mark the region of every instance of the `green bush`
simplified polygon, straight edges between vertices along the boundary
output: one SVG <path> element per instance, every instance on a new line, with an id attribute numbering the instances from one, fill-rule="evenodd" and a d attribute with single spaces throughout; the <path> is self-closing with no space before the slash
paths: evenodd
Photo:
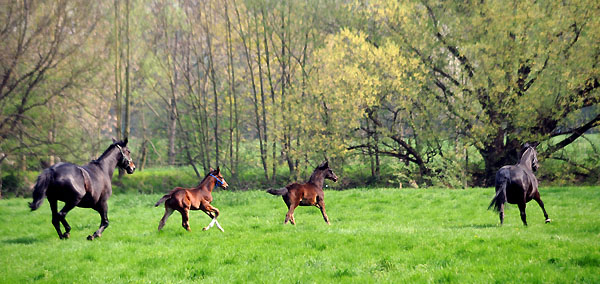
<path id="1" fill-rule="evenodd" d="M 25 179 L 23 175 L 16 172 L 12 172 L 2 177 L 2 196 L 23 196 L 31 190 L 27 190 Z"/>

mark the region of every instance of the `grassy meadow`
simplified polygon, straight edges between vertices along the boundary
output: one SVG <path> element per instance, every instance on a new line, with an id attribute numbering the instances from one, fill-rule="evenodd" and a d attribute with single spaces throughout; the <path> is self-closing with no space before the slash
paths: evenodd
<path id="1" fill-rule="evenodd" d="M 38 282 L 43 283 L 184 283 L 194 282 L 221 283 L 313 283 L 317 282 L 420 283 L 600 283 L 600 189 L 591 187 L 549 187 L 540 190 L 552 223 L 546 225 L 539 206 L 534 202 L 527 205 L 529 227 L 522 226 L 517 206 L 509 205 L 504 226 L 499 226 L 496 212 L 486 210 L 494 189 L 449 190 L 445 189 L 359 189 L 326 192 L 326 206 L 332 225 L 326 225 L 316 207 L 300 207 L 295 210 L 296 226 L 282 224 L 286 210 L 283 200 L 262 191 L 231 192 L 227 191 L 215 192 L 213 204 L 221 210 L 220 222 L 225 230 L 224 234 L 215 227 L 205 232 L 201 229 L 211 221 L 204 213 L 195 210 L 190 217 L 192 232 L 185 231 L 180 224 L 180 214 L 174 213 L 161 233 L 155 230 L 165 209 L 152 207 L 161 194 L 115 194 L 109 201 L 110 225 L 99 240 L 87 241 L 86 236 L 96 230 L 100 222 L 98 214 L 90 209 L 76 208 L 66 217 L 72 227 L 71 240 L 59 240 L 50 222 L 50 209 L 46 200 L 38 211 L 28 212 L 27 199 L 15 198 L 0 200 L 0 283 Z"/>

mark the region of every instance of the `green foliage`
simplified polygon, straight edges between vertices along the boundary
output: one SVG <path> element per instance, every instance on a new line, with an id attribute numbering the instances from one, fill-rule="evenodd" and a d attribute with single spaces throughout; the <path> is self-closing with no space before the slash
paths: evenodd
<path id="1" fill-rule="evenodd" d="M 131 82 L 130 144 L 135 162 L 148 168 L 195 165 L 202 172 L 219 164 L 239 188 L 267 187 L 304 179 L 323 159 L 329 159 L 348 175 L 337 188 L 402 182 L 455 188 L 492 182 L 497 167 L 516 162 L 519 147 L 526 141 L 544 142 L 540 157 L 546 165 L 539 170 L 543 182 L 562 184 L 598 184 L 598 139 L 586 138 L 600 126 L 600 55 L 600 7 L 597 1 L 522 1 L 507 3 L 500 1 L 466 2 L 444 1 L 341 1 L 293 0 L 204 1 L 130 0 L 126 1 L 10 2 L 0 14 L 2 29 L 0 89 L 0 163 L 3 175 L 14 175 L 18 168 L 36 171 L 61 160 L 81 164 L 99 156 L 121 127 L 123 83 Z M 135 188 L 139 192 L 157 192 L 178 182 L 190 186 L 197 183 L 196 175 L 187 168 L 181 180 L 168 171 L 150 169 L 149 173 L 125 178 L 114 188 L 120 192 Z M 560 143 L 572 138 L 578 147 L 588 142 L 581 155 Z M 29 188 L 30 180 L 17 186 Z"/>
<path id="2" fill-rule="evenodd" d="M 553 222 L 545 225 L 541 210 L 533 202 L 527 208 L 529 227 L 522 226 L 516 205 L 507 205 L 505 224 L 499 227 L 497 214 L 486 209 L 494 189 L 447 190 L 443 189 L 407 189 L 383 188 L 325 192 L 327 212 L 333 224 L 329 227 L 324 223 L 316 207 L 298 207 L 295 212 L 296 226 L 282 225 L 286 209 L 281 199 L 260 191 L 235 192 L 221 191 L 214 193 L 213 204 L 222 211 L 219 220 L 225 230 L 224 234 L 214 228 L 205 232 L 200 229 L 211 221 L 204 213 L 196 211 L 190 213 L 191 233 L 181 227 L 179 213 L 174 213 L 160 233 L 155 230 L 165 209 L 152 206 L 162 195 L 116 194 L 109 201 L 110 225 L 101 238 L 89 242 L 84 238 L 98 227 L 99 215 L 91 209 L 76 208 L 66 216 L 73 228 L 70 240 L 59 240 L 50 222 L 50 214 L 47 202 L 37 211 L 29 212 L 26 199 L 16 198 L 0 200 L 0 282 L 15 283 L 38 281 L 45 282 L 96 282 L 107 283 L 140 282 L 179 283 L 196 282 L 221 283 L 270 281 L 287 283 L 304 282 L 335 283 L 343 282 L 412 283 L 434 282 L 479 283 L 497 282 L 592 283 L 600 281 L 600 248 L 597 237 L 600 232 L 599 209 L 596 205 L 600 192 L 593 187 L 543 187 L 541 194 Z"/>
<path id="3" fill-rule="evenodd" d="M 22 192 L 25 187 L 25 183 L 24 178 L 20 175 L 16 173 L 9 173 L 9 174 L 3 177 L 2 178 L 2 194 L 3 196 L 7 194 L 17 196 L 24 196 L 23 192 Z"/>
<path id="4" fill-rule="evenodd" d="M 113 179 L 113 192 L 117 194 L 122 193 L 138 193 L 143 194 L 166 193 L 176 187 L 194 187 L 199 184 L 200 180 L 196 176 L 193 170 L 189 167 L 182 167 L 178 168 L 172 167 L 167 167 L 163 168 L 157 168 L 147 169 L 143 171 L 137 171 L 133 174 L 129 175 L 123 175 L 119 181 L 117 178 L 118 173 L 115 172 Z M 200 177 L 204 179 L 204 174 Z"/>

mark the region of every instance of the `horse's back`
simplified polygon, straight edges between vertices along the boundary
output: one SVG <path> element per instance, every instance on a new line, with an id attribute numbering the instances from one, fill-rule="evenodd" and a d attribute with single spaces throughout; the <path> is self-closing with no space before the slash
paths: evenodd
<path id="1" fill-rule="evenodd" d="M 82 194 L 85 193 L 85 189 L 74 185 L 83 182 L 83 177 L 80 172 L 76 165 L 69 163 L 59 163 L 54 165 L 50 169 L 52 172 L 53 179 L 49 187 L 49 191 L 68 191 L 72 190 Z"/>
<path id="2" fill-rule="evenodd" d="M 212 196 L 209 191 L 208 193 L 203 191 L 199 192 L 193 192 L 198 189 L 183 188 L 181 187 L 176 187 L 167 194 L 169 197 L 165 202 L 167 206 L 175 209 L 183 209 L 185 208 L 193 210 L 197 210 L 201 208 L 202 201 L 212 202 Z"/>
<path id="3" fill-rule="evenodd" d="M 48 197 L 66 202 L 73 201 L 77 202 L 77 207 L 84 207 L 88 208 L 93 207 L 100 201 L 109 197 L 112 192 L 105 192 L 105 188 L 111 188 L 106 186 L 106 180 L 101 177 L 99 177 L 97 173 L 86 166 L 82 167 L 69 163 L 64 162 L 53 165 L 50 169 L 53 173 L 53 180 L 48 189 Z"/>
<path id="4" fill-rule="evenodd" d="M 506 182 L 506 194 L 507 202 L 514 204 L 516 204 L 529 201 L 534 192 L 537 191 L 537 180 L 533 174 L 533 173 L 525 169 L 518 165 L 503 166 L 497 173 L 496 178 L 496 186 L 500 182 Z"/>

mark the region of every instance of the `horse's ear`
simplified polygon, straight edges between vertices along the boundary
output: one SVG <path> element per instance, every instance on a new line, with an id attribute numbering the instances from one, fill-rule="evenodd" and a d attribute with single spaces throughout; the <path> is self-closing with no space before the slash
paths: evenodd
<path id="1" fill-rule="evenodd" d="M 124 141 L 123 142 L 125 147 L 127 145 L 128 141 L 128 137 L 125 137 Z"/>
<path id="2" fill-rule="evenodd" d="M 217 167 L 216 172 L 217 174 L 220 173 L 220 167 Z"/>
<path id="3" fill-rule="evenodd" d="M 211 167 L 209 167 L 209 171 L 212 172 L 215 170 Z"/>
<path id="4" fill-rule="evenodd" d="M 535 148 L 541 143 L 539 142 L 533 142 L 532 144 L 531 142 L 531 147 Z"/>
<path id="5" fill-rule="evenodd" d="M 112 139 L 113 144 L 117 142 L 117 141 L 113 136 Z"/>
<path id="6" fill-rule="evenodd" d="M 328 161 L 327 160 L 325 161 L 320 165 L 319 166 L 318 168 L 321 169 L 325 169 L 329 167 L 328 165 Z"/>

